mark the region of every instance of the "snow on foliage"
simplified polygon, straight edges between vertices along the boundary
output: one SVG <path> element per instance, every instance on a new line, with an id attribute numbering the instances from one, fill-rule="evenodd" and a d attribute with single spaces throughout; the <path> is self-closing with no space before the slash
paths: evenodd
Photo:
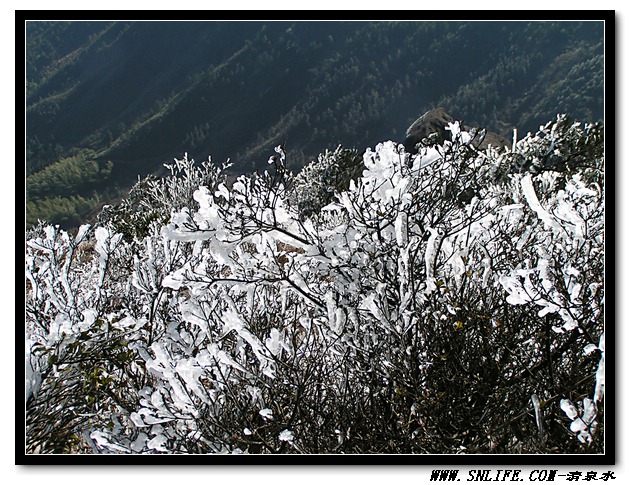
<path id="1" fill-rule="evenodd" d="M 600 430 L 604 409 L 604 187 L 601 125 L 576 125 L 563 116 L 515 144 L 515 150 L 476 150 L 457 122 L 449 126 L 454 139 L 409 156 L 400 145 L 388 141 L 366 151 L 359 166 L 356 155 L 341 148 L 327 153 L 297 176 L 287 171 L 284 147 L 278 147 L 266 173 L 240 177 L 228 186 L 221 170 L 207 163 L 198 168 L 187 157 L 171 166 L 171 177 L 139 182 L 132 192 L 135 199 L 110 210 L 95 227 L 82 226 L 75 237 L 45 224 L 30 233 L 26 246 L 26 438 L 27 452 L 168 453 L 386 453 L 531 452 L 602 450 Z M 579 440 L 568 440 L 561 428 L 570 428 Z M 531 419 L 532 395 L 537 397 L 536 419 Z M 130 230 L 138 220 L 143 231 Z"/>

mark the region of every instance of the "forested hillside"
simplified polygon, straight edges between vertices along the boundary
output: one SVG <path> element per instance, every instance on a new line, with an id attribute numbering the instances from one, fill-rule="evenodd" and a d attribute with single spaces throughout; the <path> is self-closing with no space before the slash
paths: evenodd
<path id="1" fill-rule="evenodd" d="M 286 147 L 288 169 L 296 171 L 326 149 L 334 150 L 339 143 L 347 147 L 371 147 L 384 140 L 401 141 L 410 122 L 429 109 L 440 105 L 470 126 L 485 126 L 511 138 L 511 130 L 536 131 L 540 124 L 562 112 L 591 123 L 603 119 L 603 22 L 78 22 L 26 22 L 26 109 L 27 227 L 41 218 L 70 229 L 93 217 L 103 204 L 122 198 L 138 176 L 165 170 L 162 164 L 188 153 L 189 158 L 234 162 L 230 170 L 236 174 L 258 170 L 279 143 Z"/>

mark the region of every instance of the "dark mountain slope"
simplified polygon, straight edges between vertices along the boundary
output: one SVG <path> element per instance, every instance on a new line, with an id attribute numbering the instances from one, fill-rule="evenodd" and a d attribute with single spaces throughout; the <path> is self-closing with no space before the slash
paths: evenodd
<path id="1" fill-rule="evenodd" d="M 438 105 L 469 125 L 487 127 L 509 137 L 512 127 L 532 131 L 560 111 L 584 121 L 603 119 L 603 22 L 197 22 L 158 22 L 84 23 L 38 22 L 27 25 L 27 173 L 32 174 L 69 157 L 113 163 L 111 171 L 105 170 L 97 195 L 92 185 L 77 184 L 69 193 L 93 201 L 94 207 L 120 193 L 141 175 L 162 169 L 162 163 L 185 153 L 198 160 L 211 156 L 219 162 L 231 158 L 237 173 L 262 167 L 276 144 L 286 142 L 290 167 L 296 170 L 326 148 L 333 149 L 339 144 L 364 148 L 387 139 L 403 140 L 406 127 L 422 113 Z M 51 215 L 40 211 L 44 201 L 31 195 L 26 222 Z"/>

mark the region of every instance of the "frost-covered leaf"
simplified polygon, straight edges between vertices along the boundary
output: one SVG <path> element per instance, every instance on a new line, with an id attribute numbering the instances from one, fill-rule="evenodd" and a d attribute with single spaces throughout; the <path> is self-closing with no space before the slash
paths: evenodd
<path id="1" fill-rule="evenodd" d="M 588 355 L 592 353 L 597 350 L 598 350 L 598 347 L 593 344 L 588 344 L 583 350 L 584 355 Z"/>
<path id="2" fill-rule="evenodd" d="M 272 410 L 268 408 L 264 408 L 264 409 L 259 410 L 259 414 L 265 419 L 268 420 L 272 420 L 273 418 L 273 414 Z"/>
<path id="3" fill-rule="evenodd" d="M 571 431 L 575 433 L 579 433 L 583 432 L 587 430 L 587 426 L 581 418 L 577 418 L 571 423 L 570 427 Z"/>
<path id="4" fill-rule="evenodd" d="M 158 434 L 158 435 L 149 440 L 145 445 L 150 449 L 162 452 L 166 452 L 169 450 L 165 446 L 168 440 L 163 434 Z"/>
<path id="5" fill-rule="evenodd" d="M 575 407 L 571 402 L 570 400 L 566 399 L 562 399 L 560 402 L 560 407 L 565 413 L 568 417 L 569 419 L 574 420 L 578 415 L 578 413 Z"/>
<path id="6" fill-rule="evenodd" d="M 294 440 L 294 436 L 292 431 L 285 429 L 280 433 L 278 437 L 280 441 L 284 441 L 291 442 Z"/>

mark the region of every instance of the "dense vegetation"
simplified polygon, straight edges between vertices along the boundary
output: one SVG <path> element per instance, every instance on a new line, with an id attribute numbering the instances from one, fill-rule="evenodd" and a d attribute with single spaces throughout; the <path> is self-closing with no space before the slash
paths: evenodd
<path id="1" fill-rule="evenodd" d="M 511 128 L 533 131 L 560 111 L 593 123 L 603 118 L 603 22 L 68 22 L 28 22 L 26 26 L 26 72 L 27 226 L 43 219 L 72 228 L 105 203 L 120 199 L 141 174 L 158 173 L 167 162 L 187 151 L 192 158 L 203 159 L 211 152 L 217 161 L 232 160 L 231 173 L 246 173 L 260 168 L 269 147 L 284 143 L 294 171 L 314 159 L 322 149 L 373 146 L 382 140 L 401 140 L 408 125 L 422 112 L 439 105 L 471 126 L 487 126 L 511 138 Z M 83 161 L 91 173 L 98 162 L 97 184 L 92 184 L 79 177 L 68 177 L 64 186 L 35 189 L 44 177 L 30 181 L 48 167 L 60 172 Z"/>
<path id="2" fill-rule="evenodd" d="M 563 115 L 509 148 L 474 149 L 470 134 L 451 123 L 452 141 L 424 146 L 413 156 L 391 141 L 367 150 L 362 158 L 342 147 L 326 152 L 295 176 L 287 152 L 278 145 L 266 171 L 226 183 L 226 167 L 178 159 L 166 177 L 141 180 L 123 203 L 105 209 L 96 225 L 83 225 L 73 235 L 49 224 L 29 230 L 26 248 L 26 453 L 604 453 L 605 324 L 604 319 L 604 160 L 602 124 L 575 124 Z"/>

